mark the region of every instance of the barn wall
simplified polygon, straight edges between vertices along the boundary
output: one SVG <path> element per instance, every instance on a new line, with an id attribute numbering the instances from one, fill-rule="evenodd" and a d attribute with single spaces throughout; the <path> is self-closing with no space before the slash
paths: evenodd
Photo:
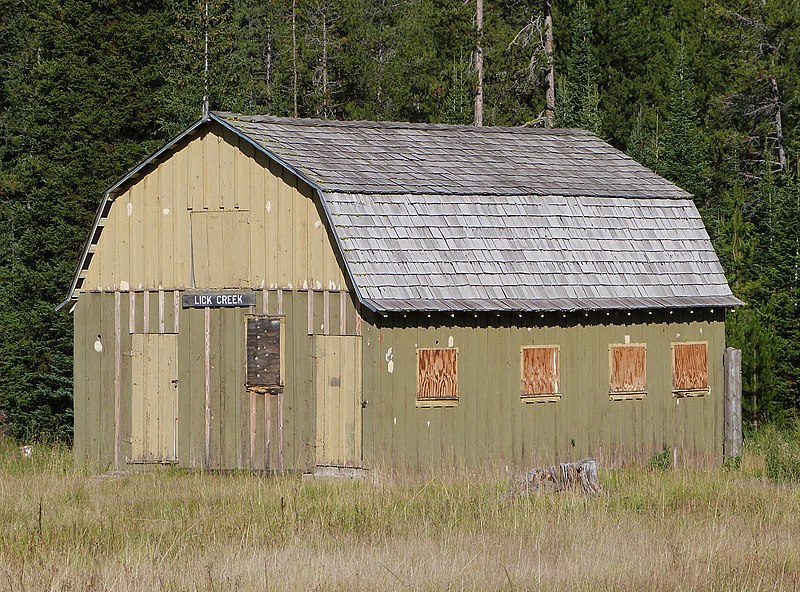
<path id="1" fill-rule="evenodd" d="M 502 466 L 528 466 L 594 455 L 607 465 L 643 461 L 665 447 L 678 449 L 678 464 L 718 463 L 722 454 L 722 358 L 724 347 L 724 311 L 712 313 L 617 313 L 594 315 L 497 316 L 475 315 L 365 317 L 363 344 L 364 398 L 370 401 L 363 413 L 365 466 L 396 463 L 414 466 L 496 463 Z M 416 347 L 458 347 L 459 402 L 453 408 L 416 408 Z M 560 346 L 561 398 L 558 402 L 524 403 L 520 398 L 520 347 L 535 344 Z M 647 343 L 647 395 L 641 400 L 609 401 L 609 344 L 626 343 L 626 335 L 631 343 Z M 698 398 L 673 399 L 671 388 L 671 345 L 672 341 L 708 341 L 710 395 Z"/>
<path id="2" fill-rule="evenodd" d="M 255 307 L 232 309 L 181 309 L 179 292 L 165 291 L 119 293 L 81 293 L 74 312 L 75 336 L 74 377 L 75 416 L 74 449 L 76 461 L 102 471 L 115 466 L 115 376 L 119 367 L 119 465 L 123 467 L 131 456 L 132 330 L 138 333 L 178 333 L 178 465 L 189 468 L 304 470 L 314 465 L 315 421 L 313 335 L 354 335 L 361 324 L 349 293 L 258 290 Z M 281 396 L 252 393 L 245 388 L 245 315 L 253 313 L 284 316 L 285 391 Z M 205 383 L 205 342 L 206 310 L 209 316 L 210 368 L 209 390 L 211 411 L 209 456 L 206 460 Z M 119 356 L 115 352 L 115 321 L 119 318 Z"/>
<path id="3" fill-rule="evenodd" d="M 204 288 L 266 288 L 342 290 L 345 282 L 320 212 L 314 202 L 311 188 L 219 124 L 213 124 L 178 145 L 168 157 L 150 168 L 114 200 L 81 289 L 87 291 L 142 290 Z"/>

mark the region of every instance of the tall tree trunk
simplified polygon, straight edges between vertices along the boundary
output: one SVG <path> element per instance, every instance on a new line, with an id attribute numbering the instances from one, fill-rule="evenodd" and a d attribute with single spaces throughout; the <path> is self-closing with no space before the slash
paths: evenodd
<path id="1" fill-rule="evenodd" d="M 545 106 L 544 119 L 545 127 L 549 128 L 553 126 L 553 122 L 555 115 L 555 94 L 554 71 L 554 51 L 553 32 L 552 9 L 552 0 L 544 0 L 544 28 L 545 38 L 544 47 L 546 59 L 546 73 Z"/>
<path id="2" fill-rule="evenodd" d="M 769 79 L 774 110 L 774 123 L 776 131 L 776 146 L 778 151 L 780 171 L 785 171 L 787 163 L 784 142 L 780 96 L 776 77 L 772 76 Z"/>
<path id="3" fill-rule="evenodd" d="M 477 82 L 475 95 L 474 118 L 474 126 L 483 126 L 483 104 L 484 100 L 483 91 L 483 49 L 482 45 L 483 27 L 483 0 L 476 0 L 476 15 L 477 41 L 475 49 L 475 65 L 477 77 Z"/>
<path id="4" fill-rule="evenodd" d="M 327 66 L 328 62 L 328 56 L 327 51 L 328 47 L 327 38 L 327 15 L 323 12 L 322 19 L 323 42 L 322 63 L 322 115 L 326 120 L 329 116 L 328 87 L 328 70 Z"/>
<path id="5" fill-rule="evenodd" d="M 206 1 L 204 7 L 204 77 L 203 81 L 204 87 L 204 94 L 201 107 L 203 121 L 209 118 L 210 107 L 209 92 L 209 12 L 208 1 Z"/>
<path id="6" fill-rule="evenodd" d="M 296 25 L 296 10 L 297 4 L 296 0 L 293 0 L 292 5 L 292 39 L 293 61 L 293 115 L 296 119 L 298 116 L 298 81 L 297 58 L 297 48 Z"/>

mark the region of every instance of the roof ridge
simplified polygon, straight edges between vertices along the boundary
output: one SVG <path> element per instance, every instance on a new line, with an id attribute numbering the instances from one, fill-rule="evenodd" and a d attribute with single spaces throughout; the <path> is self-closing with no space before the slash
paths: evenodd
<path id="1" fill-rule="evenodd" d="M 405 129 L 453 131 L 460 131 L 478 133 L 533 133 L 545 135 L 575 135 L 601 139 L 590 131 L 576 128 L 541 128 L 522 126 L 479 126 L 455 124 L 389 121 L 351 120 L 331 120 L 327 119 L 282 117 L 270 115 L 251 115 L 239 114 L 231 112 L 213 111 L 212 113 L 222 119 L 234 121 L 258 123 L 269 123 L 310 127 L 348 127 L 364 129 Z"/>

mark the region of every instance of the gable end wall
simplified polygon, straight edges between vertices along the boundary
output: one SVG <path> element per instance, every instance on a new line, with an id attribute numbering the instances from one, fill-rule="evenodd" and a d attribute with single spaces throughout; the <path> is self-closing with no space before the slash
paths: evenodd
<path id="1" fill-rule="evenodd" d="M 230 131 L 213 122 L 201 133 L 186 139 L 115 198 L 80 291 L 247 288 L 337 290 L 346 289 L 344 278 L 311 187 Z"/>

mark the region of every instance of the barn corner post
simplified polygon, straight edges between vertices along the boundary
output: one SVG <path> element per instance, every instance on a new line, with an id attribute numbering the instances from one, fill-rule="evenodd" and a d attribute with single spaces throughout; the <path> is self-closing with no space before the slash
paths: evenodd
<path id="1" fill-rule="evenodd" d="M 724 375 L 724 434 L 723 455 L 725 463 L 742 456 L 742 413 L 741 350 L 727 347 L 723 355 Z"/>

